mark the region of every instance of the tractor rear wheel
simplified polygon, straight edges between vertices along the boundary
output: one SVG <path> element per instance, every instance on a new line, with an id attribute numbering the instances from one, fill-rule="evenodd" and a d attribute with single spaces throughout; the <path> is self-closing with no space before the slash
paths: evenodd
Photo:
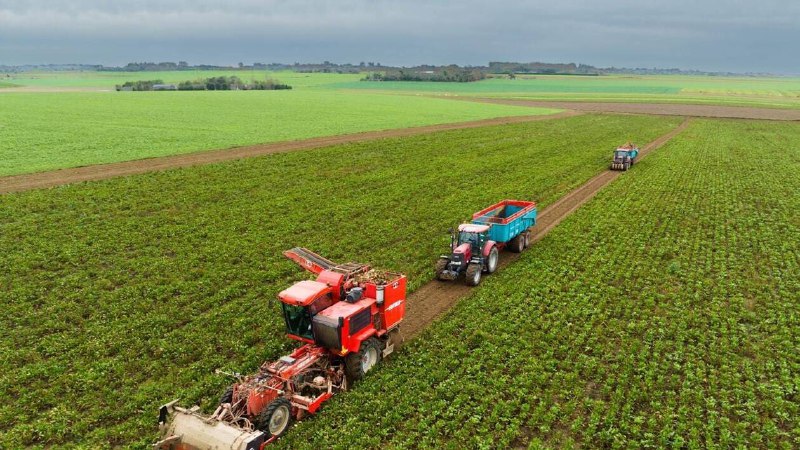
<path id="1" fill-rule="evenodd" d="M 467 268 L 466 273 L 466 284 L 470 286 L 477 286 L 480 282 L 482 269 L 481 264 L 474 263 L 470 263 Z"/>
<path id="2" fill-rule="evenodd" d="M 279 437 L 285 433 L 291 424 L 293 418 L 291 413 L 292 409 L 291 403 L 285 398 L 277 398 L 270 403 L 260 414 L 257 428 L 261 431 L 267 433 L 271 436 Z"/>
<path id="3" fill-rule="evenodd" d="M 219 402 L 219 406 L 225 403 L 232 403 L 233 397 L 233 392 L 234 386 L 232 385 L 227 388 L 220 398 Z"/>
<path id="4" fill-rule="evenodd" d="M 361 344 L 359 352 L 348 354 L 345 359 L 345 372 L 351 381 L 357 381 L 363 379 L 366 374 L 380 362 L 381 358 L 381 344 L 374 338 L 370 338 Z"/>
<path id="5" fill-rule="evenodd" d="M 494 273 L 497 269 L 499 258 L 499 253 L 497 247 L 493 246 L 489 253 L 487 258 L 486 271 L 489 273 Z"/>
<path id="6" fill-rule="evenodd" d="M 449 260 L 446 258 L 441 258 L 439 259 L 438 259 L 435 265 L 435 275 L 437 279 L 442 280 L 441 276 L 442 274 L 446 269 L 448 264 L 449 264 Z"/>

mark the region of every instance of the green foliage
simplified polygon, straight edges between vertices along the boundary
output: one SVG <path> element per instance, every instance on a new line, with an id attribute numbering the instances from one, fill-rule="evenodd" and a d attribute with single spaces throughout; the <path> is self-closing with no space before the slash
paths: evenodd
<path id="1" fill-rule="evenodd" d="M 71 167 L 193 152 L 197 151 L 349 133 L 473 120 L 505 116 L 547 114 L 555 110 L 458 102 L 431 98 L 365 94 L 345 95 L 334 91 L 299 90 L 260 92 L 197 92 L 87 93 L 4 93 L 0 103 L 0 176 Z"/>
<path id="2" fill-rule="evenodd" d="M 154 86 L 154 85 L 163 84 L 163 80 L 158 79 L 154 80 L 147 80 L 127 81 L 121 85 L 117 85 L 116 88 L 117 91 L 123 90 L 142 91 L 152 91 Z"/>
<path id="3" fill-rule="evenodd" d="M 474 70 L 455 67 L 453 68 L 438 69 L 429 73 L 425 71 L 413 70 L 406 70 L 402 69 L 384 72 L 375 72 L 368 75 L 361 80 L 363 81 L 411 81 L 420 82 L 424 81 L 435 82 L 455 82 L 460 83 L 478 81 L 486 78 L 485 72 L 478 70 Z"/>
<path id="4" fill-rule="evenodd" d="M 145 446 L 156 439 L 155 415 L 158 405 L 179 397 L 184 405 L 199 401 L 208 410 L 229 381 L 212 373 L 218 368 L 243 372 L 255 370 L 262 361 L 282 356 L 293 344 L 286 340 L 275 294 L 306 275 L 281 255 L 281 251 L 301 244 L 337 261 L 360 261 L 408 274 L 412 291 L 432 277 L 431 264 L 448 243 L 447 228 L 502 197 L 533 198 L 545 206 L 606 167 L 609 153 L 623 137 L 646 143 L 677 125 L 681 119 L 627 116 L 589 115 L 560 120 L 456 131 L 326 148 L 9 195 L 0 196 L 0 330 L 0 399 L 0 448 L 79 445 L 88 447 Z"/>
<path id="5" fill-rule="evenodd" d="M 634 167 L 528 250 L 519 261 L 491 276 L 392 360 L 351 391 L 335 397 L 320 416 L 294 427 L 278 448 L 571 448 L 797 448 L 800 444 L 800 336 L 797 325 L 800 313 L 800 153 L 792 143 L 800 142 L 800 128 L 794 124 L 702 120 Z"/>

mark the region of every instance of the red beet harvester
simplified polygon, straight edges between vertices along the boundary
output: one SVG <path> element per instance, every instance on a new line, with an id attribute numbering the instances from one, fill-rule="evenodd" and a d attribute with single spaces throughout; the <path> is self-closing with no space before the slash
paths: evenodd
<path id="1" fill-rule="evenodd" d="M 161 407 L 158 417 L 163 439 L 153 446 L 160 449 L 210 449 L 259 450 L 286 432 L 292 421 L 317 412 L 321 405 L 338 391 L 347 389 L 348 385 L 364 376 L 400 343 L 399 326 L 405 314 L 406 298 L 406 278 L 403 274 L 371 270 L 368 265 L 352 263 L 338 265 L 304 248 L 295 248 L 283 254 L 317 276 L 315 280 L 299 281 L 277 295 L 280 301 L 288 337 L 304 344 L 291 353 L 273 362 L 265 362 L 255 374 L 242 376 L 224 393 L 216 410 L 209 416 L 201 415 L 197 406 L 189 409 L 176 406 L 176 400 Z"/>

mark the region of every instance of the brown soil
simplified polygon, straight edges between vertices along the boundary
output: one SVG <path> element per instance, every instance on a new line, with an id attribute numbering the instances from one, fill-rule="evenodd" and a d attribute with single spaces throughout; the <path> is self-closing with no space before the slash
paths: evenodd
<path id="1" fill-rule="evenodd" d="M 460 280 L 453 282 L 442 282 L 434 280 L 422 286 L 408 297 L 407 312 L 401 329 L 405 338 L 411 338 L 426 328 L 429 324 L 448 310 L 460 299 L 470 294 L 472 288 L 467 286 Z M 621 175 L 623 171 L 612 171 L 608 170 L 599 174 L 538 213 L 536 226 L 531 229 L 533 242 L 538 241 L 570 214 L 597 194 L 602 188 Z M 686 119 L 681 125 L 642 148 L 639 158 L 643 158 L 650 152 L 660 147 L 689 126 L 690 119 Z M 502 251 L 498 271 L 518 259 L 521 255 Z"/>
<path id="2" fill-rule="evenodd" d="M 197 152 L 186 154 L 107 164 L 102 164 L 37 173 L 0 177 L 0 194 L 51 187 L 77 182 L 90 181 L 137 174 L 246 158 L 277 153 L 318 148 L 332 145 L 350 143 L 387 138 L 404 137 L 443 131 L 564 118 L 581 114 L 575 111 L 566 111 L 561 113 L 549 115 L 505 117 L 475 121 L 369 132 L 315 138 L 303 140 L 273 143 L 226 149 Z"/>
<path id="3" fill-rule="evenodd" d="M 598 112 L 657 115 L 672 115 L 692 117 L 751 119 L 786 121 L 800 121 L 800 110 L 708 105 L 664 104 L 630 103 L 605 103 L 583 102 L 543 101 L 508 99 L 474 98 L 460 97 L 459 100 L 476 101 L 486 103 L 547 108 L 568 109 L 586 112 Z"/>

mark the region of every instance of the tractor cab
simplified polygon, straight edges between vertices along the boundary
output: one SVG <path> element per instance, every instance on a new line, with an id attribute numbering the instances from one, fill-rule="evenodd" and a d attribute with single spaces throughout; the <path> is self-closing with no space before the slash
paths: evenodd
<path id="1" fill-rule="evenodd" d="M 461 254 L 465 256 L 465 260 L 468 261 L 472 255 L 480 255 L 482 250 L 488 239 L 489 225 L 463 224 L 459 226 L 457 235 L 454 234 L 452 238 L 452 246 L 454 254 Z"/>
<path id="2" fill-rule="evenodd" d="M 619 150 L 619 149 L 615 151 L 614 158 L 615 161 L 624 161 L 626 157 L 628 157 L 629 154 L 627 150 Z"/>
<path id="3" fill-rule="evenodd" d="M 305 280 L 297 283 L 279 293 L 278 298 L 281 302 L 282 309 L 288 336 L 293 339 L 314 344 L 314 337 L 312 331 L 312 320 L 315 315 L 329 307 L 335 302 L 332 289 L 328 284 L 317 281 Z"/>

